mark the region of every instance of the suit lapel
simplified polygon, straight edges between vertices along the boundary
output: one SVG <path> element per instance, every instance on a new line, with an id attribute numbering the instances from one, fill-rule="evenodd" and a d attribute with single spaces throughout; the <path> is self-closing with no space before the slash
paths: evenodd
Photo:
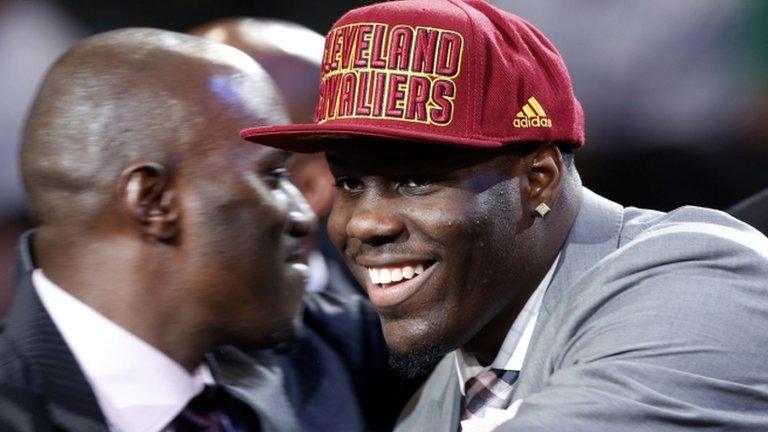
<path id="1" fill-rule="evenodd" d="M 581 208 L 562 250 L 559 262 L 552 280 L 545 294 L 537 323 L 537 328 L 534 332 L 534 339 L 542 324 L 569 288 L 584 274 L 585 270 L 594 266 L 598 261 L 618 248 L 619 240 L 623 219 L 623 207 L 597 195 L 584 187 L 582 198 Z"/>
<path id="2" fill-rule="evenodd" d="M 444 390 L 442 399 L 439 403 L 439 416 L 435 419 L 439 419 L 439 427 L 435 430 L 446 431 L 454 431 L 458 429 L 461 406 L 461 396 L 455 364 L 452 360 L 449 369 L 449 376 L 446 381 L 446 386 Z M 452 357 L 453 353 L 449 353 L 446 357 Z"/>
<path id="3" fill-rule="evenodd" d="M 101 412 L 94 394 L 66 343 L 39 299 L 31 281 L 31 275 L 34 265 L 29 242 L 33 233 L 29 232 L 22 237 L 19 249 L 19 261 L 15 271 L 15 301 L 6 321 L 5 335 L 18 352 L 28 366 L 33 390 L 45 403 L 52 421 L 66 430 L 77 431 L 107 431 L 106 422 Z"/>
<path id="4" fill-rule="evenodd" d="M 424 385 L 413 397 L 402 413 L 396 428 L 396 432 L 456 431 L 459 425 L 460 407 L 461 398 L 453 353 L 448 353 L 437 366 Z"/>

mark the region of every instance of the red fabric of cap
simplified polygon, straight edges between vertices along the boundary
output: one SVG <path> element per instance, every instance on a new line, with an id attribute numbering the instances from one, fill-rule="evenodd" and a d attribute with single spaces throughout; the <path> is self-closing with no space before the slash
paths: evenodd
<path id="1" fill-rule="evenodd" d="M 327 35 L 321 70 L 320 96 L 314 124 L 256 127 L 243 130 L 241 136 L 250 141 L 298 152 L 320 152 L 330 144 L 346 138 L 373 137 L 477 148 L 496 148 L 517 142 L 546 141 L 569 142 L 575 148 L 584 144 L 584 122 L 582 109 L 575 97 L 564 62 L 554 46 L 533 26 L 517 16 L 500 10 L 482 0 L 401 0 L 375 4 L 350 11 L 338 20 Z"/>

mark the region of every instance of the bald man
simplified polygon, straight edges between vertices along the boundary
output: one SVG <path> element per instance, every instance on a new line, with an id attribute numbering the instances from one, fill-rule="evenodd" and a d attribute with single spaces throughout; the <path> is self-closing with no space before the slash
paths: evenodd
<path id="1" fill-rule="evenodd" d="M 248 54 L 264 67 L 274 81 L 286 104 L 292 123 L 307 123 L 313 121 L 314 110 L 318 97 L 317 90 L 324 43 L 324 37 L 310 29 L 295 23 L 267 18 L 229 18 L 214 21 L 193 29 L 190 33 L 235 47 Z M 364 293 L 350 274 L 341 257 L 327 238 L 325 223 L 319 229 L 302 239 L 308 253 L 306 258 L 310 268 L 310 277 L 307 288 L 310 292 L 327 291 L 344 295 Z M 335 190 L 333 177 L 322 154 L 295 154 L 288 168 L 292 175 L 292 180 L 321 221 L 325 221 L 329 214 Z"/>
<path id="2" fill-rule="evenodd" d="M 21 239 L 15 285 L 17 296 L 0 338 L 0 430 L 114 431 L 209 430 L 265 431 L 378 429 L 360 412 L 368 394 L 376 390 L 368 374 L 385 377 L 386 352 L 372 312 L 359 302 L 313 297 L 305 299 L 304 331 L 298 331 L 307 266 L 301 263 L 300 237 L 310 232 L 316 222 L 308 206 L 286 176 L 287 153 L 240 141 L 237 131 L 250 123 L 273 124 L 288 121 L 281 100 L 264 70 L 248 56 L 233 48 L 190 36 L 149 29 L 127 29 L 88 38 L 63 56 L 48 73 L 29 116 L 22 146 L 22 172 L 30 206 L 41 225 Z M 293 341 L 294 352 L 278 354 L 269 349 Z"/>

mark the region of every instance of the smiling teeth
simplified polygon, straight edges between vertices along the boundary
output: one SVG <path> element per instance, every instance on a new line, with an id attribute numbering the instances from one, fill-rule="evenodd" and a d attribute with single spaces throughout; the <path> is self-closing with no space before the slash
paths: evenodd
<path id="1" fill-rule="evenodd" d="M 369 276 L 373 284 L 379 284 L 380 282 L 379 270 L 377 269 L 368 269 L 369 271 Z"/>
<path id="2" fill-rule="evenodd" d="M 402 280 L 403 278 L 403 273 L 401 269 L 395 269 L 391 270 L 391 281 L 394 282 L 398 282 Z"/>
<path id="3" fill-rule="evenodd" d="M 415 272 L 414 268 L 410 266 L 407 266 L 402 268 L 402 276 L 407 279 L 410 279 L 414 277 L 415 273 Z"/>
<path id="4" fill-rule="evenodd" d="M 419 264 L 414 267 L 410 265 L 396 268 L 368 268 L 369 275 L 370 279 L 373 284 L 387 284 L 404 280 L 402 279 L 408 280 L 423 273 L 424 272 L 424 268 L 423 264 Z"/>
<path id="5" fill-rule="evenodd" d="M 389 269 L 381 269 L 379 272 L 379 283 L 383 284 L 390 283 L 391 281 L 391 273 Z"/>

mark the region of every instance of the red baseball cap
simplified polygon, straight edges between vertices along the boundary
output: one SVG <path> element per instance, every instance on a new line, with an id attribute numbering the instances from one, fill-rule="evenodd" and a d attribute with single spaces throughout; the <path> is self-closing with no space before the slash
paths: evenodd
<path id="1" fill-rule="evenodd" d="M 577 148 L 584 144 L 583 111 L 573 92 L 571 81 L 562 58 L 551 42 L 529 23 L 482 0 L 395 0 L 351 10 L 338 20 L 327 34 L 321 70 L 320 95 L 314 123 L 247 128 L 240 133 L 245 140 L 297 152 L 318 152 L 343 138 L 371 137 L 475 148 L 497 148 L 517 142 L 566 142 Z"/>

